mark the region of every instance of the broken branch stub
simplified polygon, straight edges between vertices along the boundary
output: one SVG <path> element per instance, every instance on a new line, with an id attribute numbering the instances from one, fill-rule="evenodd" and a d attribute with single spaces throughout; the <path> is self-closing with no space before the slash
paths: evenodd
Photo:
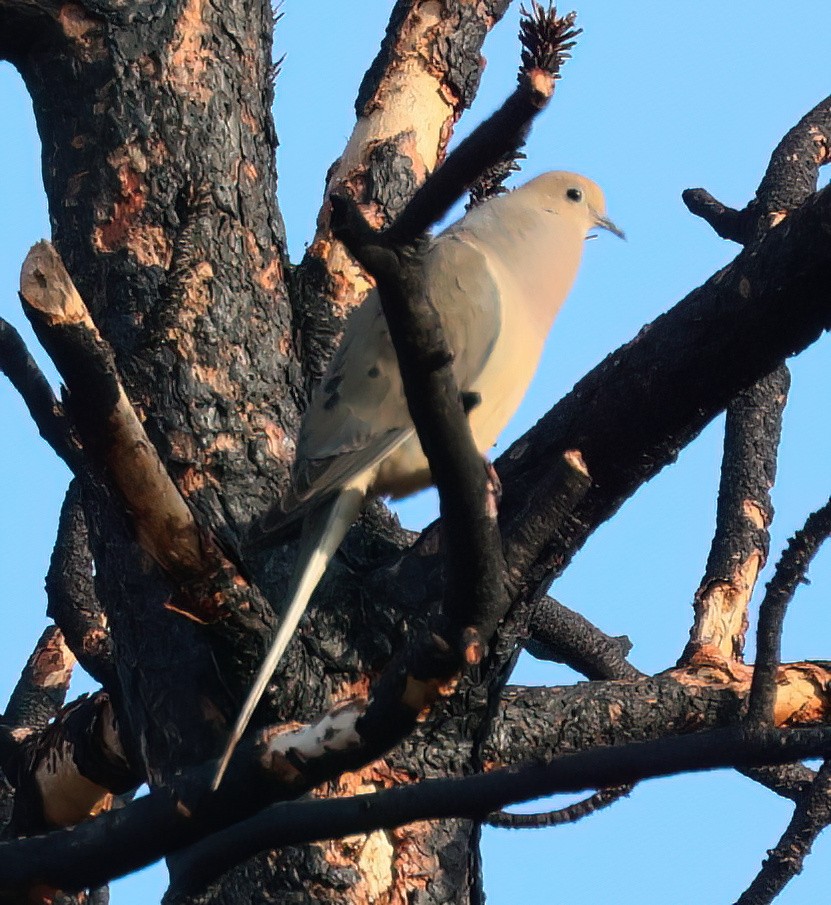
<path id="1" fill-rule="evenodd" d="M 166 470 L 125 393 L 117 373 L 110 348 L 102 338 L 59 255 L 49 242 L 41 241 L 32 247 L 21 268 L 20 293 L 24 309 L 44 347 L 49 352 L 69 390 L 71 412 L 81 435 L 85 450 L 108 472 L 130 511 L 139 543 L 166 573 L 184 578 L 204 571 L 202 543 L 199 530 L 191 512 Z"/>

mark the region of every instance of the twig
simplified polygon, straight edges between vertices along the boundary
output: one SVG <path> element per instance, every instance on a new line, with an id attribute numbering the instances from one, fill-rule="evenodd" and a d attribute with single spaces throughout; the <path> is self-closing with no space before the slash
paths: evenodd
<path id="1" fill-rule="evenodd" d="M 483 172 L 515 152 L 522 143 L 533 119 L 546 107 L 553 95 L 558 75 L 556 71 L 534 68 L 520 78 L 519 88 L 488 119 L 477 127 L 448 157 L 444 164 L 432 174 L 415 194 L 405 210 L 386 233 L 389 244 L 409 245 L 446 214 L 465 189 L 473 184 Z M 572 33 L 567 29 L 560 34 L 569 48 Z"/>
<path id="2" fill-rule="evenodd" d="M 801 872 L 805 858 L 809 855 L 814 841 L 823 829 L 831 823 L 831 762 L 825 760 L 814 781 L 797 805 L 788 826 L 774 849 L 770 850 L 760 871 L 747 889 L 737 901 L 736 905 L 769 905 L 792 878 Z"/>
<path id="3" fill-rule="evenodd" d="M 522 47 L 522 63 L 518 76 L 520 83 L 531 77 L 535 70 L 542 70 L 552 75 L 555 80 L 560 78 L 560 69 L 569 58 L 577 37 L 582 33 L 582 29 L 573 28 L 576 17 L 574 12 L 558 18 L 556 7 L 550 3 L 546 9 L 536 0 L 532 0 L 530 11 L 522 6 L 519 36 Z M 509 176 L 520 169 L 519 161 L 526 159 L 520 149 L 525 142 L 520 142 L 516 148 L 505 153 L 502 158 L 488 167 L 471 186 L 469 208 L 506 191 L 504 183 Z"/>
<path id="4" fill-rule="evenodd" d="M 719 201 L 703 188 L 687 189 L 682 192 L 682 199 L 691 213 L 705 220 L 721 238 L 735 241 L 741 244 L 745 243 L 747 227 L 744 212 L 726 206 Z"/>
<path id="5" fill-rule="evenodd" d="M 800 762 L 772 767 L 758 767 L 739 770 L 742 774 L 764 786 L 779 795 L 795 802 L 802 798 L 816 777 L 816 772 Z"/>
<path id="6" fill-rule="evenodd" d="M 493 827 L 510 829 L 546 828 L 576 822 L 591 814 L 610 806 L 631 793 L 634 784 L 626 784 L 621 786 L 603 789 L 583 800 L 561 808 L 541 813 L 516 813 L 503 810 L 496 811 L 488 815 L 484 822 Z"/>
<path id="7" fill-rule="evenodd" d="M 760 607 L 757 635 L 757 657 L 752 680 L 747 717 L 748 725 L 755 726 L 769 725 L 773 723 L 776 692 L 776 675 L 780 660 L 780 643 L 786 609 L 798 585 L 804 581 L 809 564 L 822 544 L 831 533 L 831 497 L 826 504 L 808 517 L 803 528 L 794 535 L 780 559 L 773 576 L 767 586 L 765 596 Z"/>

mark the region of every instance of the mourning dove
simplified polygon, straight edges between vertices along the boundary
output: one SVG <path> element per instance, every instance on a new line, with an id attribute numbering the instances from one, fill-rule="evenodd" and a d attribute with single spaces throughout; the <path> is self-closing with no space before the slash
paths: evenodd
<path id="1" fill-rule="evenodd" d="M 439 314 L 446 340 L 454 355 L 452 366 L 459 390 L 480 397 L 468 416 L 477 449 L 484 454 L 492 445 L 521 402 L 539 362 L 546 336 L 576 277 L 587 232 L 597 226 L 623 236 L 606 215 L 602 190 L 586 177 L 566 172 L 549 172 L 517 189 L 480 204 L 431 242 L 424 261 L 426 294 Z M 347 323 L 341 342 L 306 412 L 300 430 L 289 498 L 265 517 L 261 534 L 268 538 L 296 518 L 304 518 L 298 558 L 278 630 L 235 725 L 214 778 L 215 789 L 324 571 L 368 497 L 387 496 L 397 500 L 431 484 L 430 472 L 407 407 L 397 361 L 377 292 L 373 290 Z"/>

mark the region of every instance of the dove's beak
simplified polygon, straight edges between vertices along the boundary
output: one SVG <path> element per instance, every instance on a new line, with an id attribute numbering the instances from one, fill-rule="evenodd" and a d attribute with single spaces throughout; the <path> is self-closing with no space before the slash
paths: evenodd
<path id="1" fill-rule="evenodd" d="M 625 233 L 620 228 L 616 226 L 612 220 L 604 216 L 595 215 L 595 225 L 612 233 L 620 238 L 625 240 Z"/>

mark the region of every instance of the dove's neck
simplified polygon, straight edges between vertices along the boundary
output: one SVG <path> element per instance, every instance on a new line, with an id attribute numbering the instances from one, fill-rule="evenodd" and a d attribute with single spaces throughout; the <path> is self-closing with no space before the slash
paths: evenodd
<path id="1" fill-rule="evenodd" d="M 504 212 L 492 209 L 497 205 L 490 203 L 471 211 L 460 225 L 458 232 L 467 241 L 483 250 L 491 261 L 495 258 L 502 273 L 517 289 L 516 298 L 526 306 L 525 315 L 534 331 L 540 331 L 544 339 L 572 286 L 580 263 L 586 232 L 581 223 L 556 211 L 517 202 L 507 218 Z M 505 196 L 505 203 L 515 200 L 512 196 Z M 509 229 L 504 228 L 507 221 L 512 225 Z"/>

